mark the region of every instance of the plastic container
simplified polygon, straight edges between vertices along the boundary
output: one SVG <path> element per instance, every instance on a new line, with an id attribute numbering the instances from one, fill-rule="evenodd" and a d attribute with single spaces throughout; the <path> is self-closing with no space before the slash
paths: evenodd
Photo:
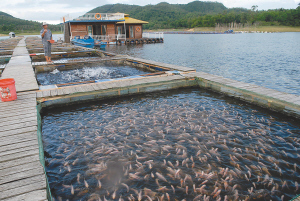
<path id="1" fill-rule="evenodd" d="M 16 100 L 17 98 L 16 90 L 15 85 L 15 80 L 12 78 L 8 78 L 6 79 L 0 79 L 0 91 L 1 101 L 4 102 Z"/>
<path id="2" fill-rule="evenodd" d="M 48 40 L 51 44 L 55 42 L 54 40 Z"/>

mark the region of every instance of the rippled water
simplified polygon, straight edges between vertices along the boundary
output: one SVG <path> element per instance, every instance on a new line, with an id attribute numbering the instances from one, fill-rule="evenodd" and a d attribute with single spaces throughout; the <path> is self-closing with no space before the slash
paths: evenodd
<path id="1" fill-rule="evenodd" d="M 300 95 L 300 33 L 275 33 L 271 34 L 243 34 L 193 35 L 181 34 L 170 35 L 164 34 L 165 42 L 161 44 L 152 44 L 120 46 L 108 46 L 105 50 L 121 54 L 127 54 L 133 56 L 152 60 L 195 68 L 196 70 L 218 75 L 240 81 L 247 82 L 289 93 Z"/>
<path id="2" fill-rule="evenodd" d="M 90 65 L 86 64 L 86 67 L 85 67 L 78 69 L 63 71 L 55 70 L 51 72 L 39 73 L 37 76 L 38 83 L 41 85 L 45 85 L 60 84 L 74 82 L 81 82 L 86 81 L 99 80 L 117 78 L 132 76 L 137 75 L 141 75 L 147 73 L 147 72 L 139 69 L 128 66 L 100 66 Z M 92 67 L 87 67 L 89 66 L 94 66 Z"/>
<path id="3" fill-rule="evenodd" d="M 300 128 L 299 122 L 290 118 L 288 122 L 280 115 L 204 90 L 192 89 L 168 91 L 124 98 L 122 100 L 116 99 L 48 110 L 43 112 L 43 139 L 47 165 L 46 169 L 53 197 L 57 200 L 101 200 L 117 200 L 121 197 L 125 200 L 149 200 L 148 196 L 154 200 L 160 199 L 169 200 L 274 200 L 288 200 L 300 192 L 298 186 L 300 179 L 300 142 L 299 138 Z"/>

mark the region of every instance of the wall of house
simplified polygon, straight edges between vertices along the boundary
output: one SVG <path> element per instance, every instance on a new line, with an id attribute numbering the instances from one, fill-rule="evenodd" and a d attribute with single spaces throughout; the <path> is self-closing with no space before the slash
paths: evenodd
<path id="1" fill-rule="evenodd" d="M 107 24 L 107 34 L 105 35 L 112 35 L 116 34 L 116 31 L 115 24 Z"/>
<path id="2" fill-rule="evenodd" d="M 71 24 L 71 31 L 73 39 L 75 37 L 73 36 L 78 36 L 83 37 L 87 35 L 88 35 L 87 26 L 85 23 L 84 25 L 78 24 Z"/>
<path id="3" fill-rule="evenodd" d="M 142 25 L 135 25 L 134 27 L 135 35 L 134 33 L 135 39 L 139 39 L 142 38 Z"/>

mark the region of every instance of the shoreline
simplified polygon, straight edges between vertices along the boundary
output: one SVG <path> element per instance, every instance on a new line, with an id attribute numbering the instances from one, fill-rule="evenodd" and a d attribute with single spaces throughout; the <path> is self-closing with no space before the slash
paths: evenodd
<path id="1" fill-rule="evenodd" d="M 280 26 L 260 26 L 256 27 L 252 27 L 236 28 L 225 28 L 205 27 L 198 27 L 190 29 L 166 29 L 146 30 L 146 29 L 143 31 L 148 32 L 193 32 L 215 32 L 222 33 L 227 30 L 232 29 L 233 29 L 234 32 L 266 32 L 275 33 L 294 32 L 300 32 L 300 27 L 296 27 Z"/>
<path id="2" fill-rule="evenodd" d="M 40 35 L 40 32 L 30 32 L 26 33 L 16 33 L 15 32 L 16 36 L 24 36 L 27 35 L 25 36 L 30 35 Z M 59 32 L 61 31 L 57 32 L 52 32 L 52 34 L 63 34 L 63 32 Z M 9 34 L 0 34 L 0 37 L 9 36 Z"/>
<path id="3" fill-rule="evenodd" d="M 235 28 L 225 28 L 205 27 L 197 27 L 189 29 L 184 28 L 186 29 L 181 28 L 177 29 L 156 29 L 152 30 L 144 29 L 145 32 L 196 32 L 211 32 L 224 33 L 224 31 L 231 29 L 235 32 L 255 33 L 259 32 L 260 33 L 266 33 L 264 32 L 271 33 L 275 33 L 296 32 L 300 32 L 300 25 L 299 27 L 279 26 L 260 26 L 256 27 L 252 26 L 253 27 Z M 29 32 L 27 33 L 16 33 L 17 36 L 34 35 L 38 35 L 41 33 L 37 32 Z M 0 34 L 0 38 L 1 37 L 9 36 L 9 34 Z M 63 34 L 63 33 L 59 31 L 60 32 L 51 32 L 54 34 Z"/>

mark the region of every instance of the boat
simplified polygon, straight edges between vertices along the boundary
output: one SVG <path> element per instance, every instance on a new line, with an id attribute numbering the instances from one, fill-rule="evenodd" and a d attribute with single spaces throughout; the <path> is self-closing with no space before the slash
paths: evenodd
<path id="1" fill-rule="evenodd" d="M 228 30 L 223 33 L 227 34 L 234 33 L 234 31 L 232 30 Z"/>
<path id="2" fill-rule="evenodd" d="M 105 49 L 105 48 L 108 43 L 107 41 L 94 40 L 94 45 L 95 47 L 99 47 L 101 49 Z"/>
<path id="3" fill-rule="evenodd" d="M 90 36 L 85 36 L 82 38 L 79 37 L 81 36 L 75 36 L 71 41 L 72 44 L 80 46 L 89 48 L 100 47 L 100 49 L 105 49 L 105 48 L 107 44 L 107 42 L 106 41 L 96 40 L 94 39 Z"/>
<path id="4" fill-rule="evenodd" d="M 79 36 L 75 36 L 74 39 L 71 40 L 71 42 L 72 44 L 84 47 L 90 48 L 94 48 L 94 39 L 89 36 L 85 36 L 82 38 Z"/>

